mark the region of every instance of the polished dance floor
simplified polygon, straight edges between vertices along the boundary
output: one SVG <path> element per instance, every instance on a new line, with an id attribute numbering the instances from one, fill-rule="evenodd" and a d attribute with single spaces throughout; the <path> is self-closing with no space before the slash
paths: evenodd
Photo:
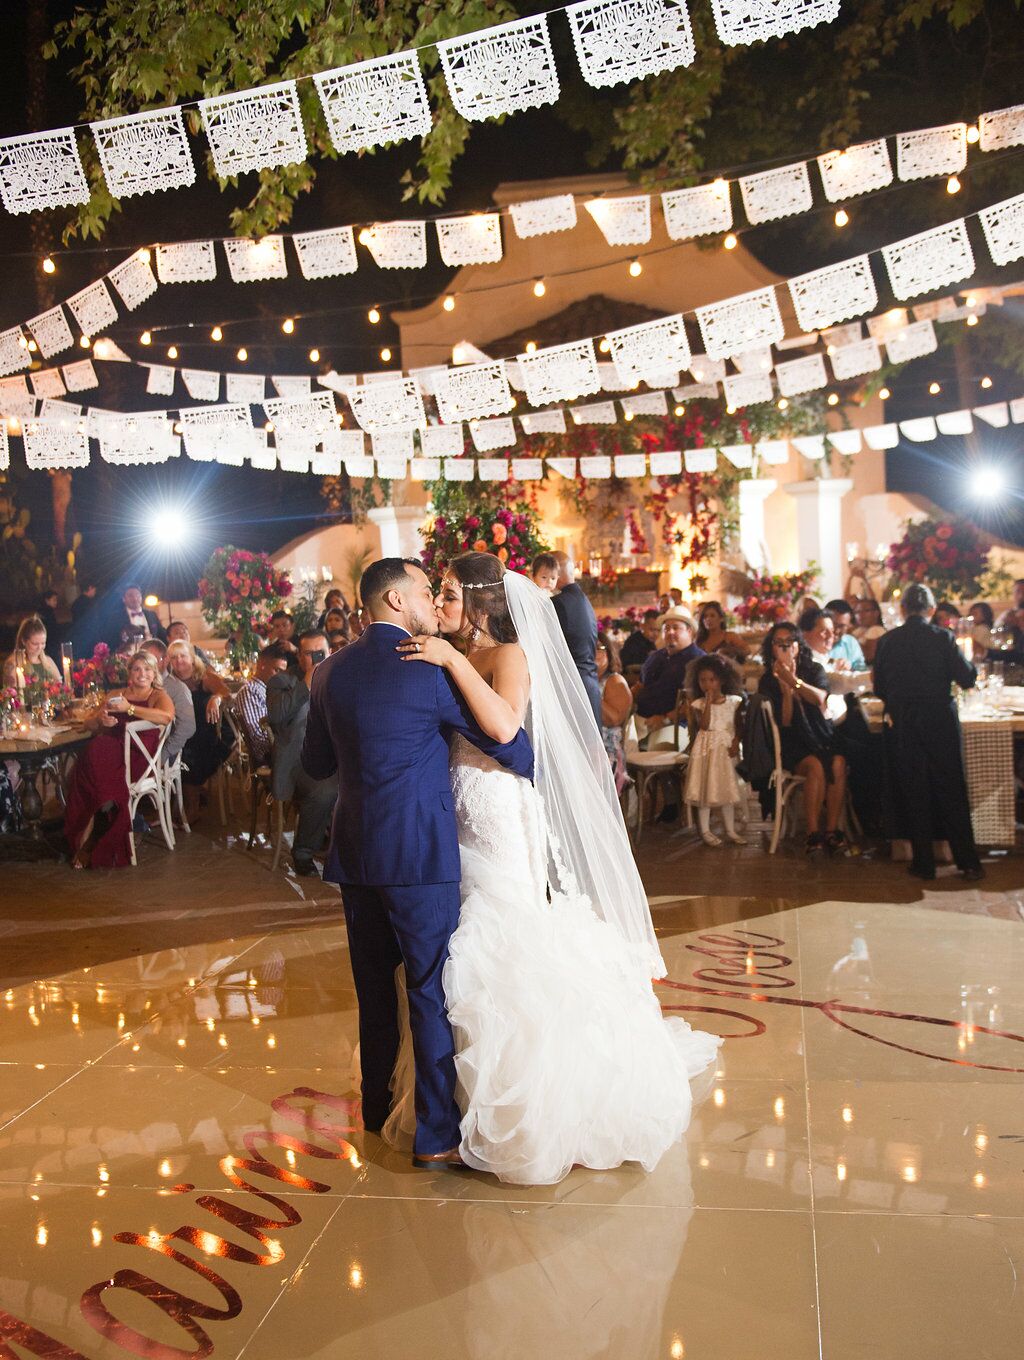
<path id="1" fill-rule="evenodd" d="M 691 1360 L 1018 1359 L 1024 1343 L 1024 922 L 1015 893 L 940 890 L 913 903 L 771 900 L 652 897 L 670 974 L 660 993 L 665 1009 L 726 1037 L 717 1071 L 707 1074 L 687 1137 L 649 1177 L 631 1166 L 607 1174 L 576 1170 L 559 1187 L 511 1189 L 482 1174 L 420 1173 L 361 1129 L 350 1078 L 356 1016 L 344 931 L 335 904 L 292 902 L 293 920 L 253 931 L 249 912 L 229 939 L 192 927 L 182 947 L 107 949 L 109 958 L 0 991 L 0 1357 L 103 1360 L 123 1356 L 445 1360 L 535 1357 Z M 189 913 L 151 896 L 154 935 Z M 136 893 L 146 879 L 106 876 Z"/>

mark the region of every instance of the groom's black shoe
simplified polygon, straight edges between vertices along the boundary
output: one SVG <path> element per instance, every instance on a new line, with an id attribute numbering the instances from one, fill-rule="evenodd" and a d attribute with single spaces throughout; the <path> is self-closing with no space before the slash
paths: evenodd
<path id="1" fill-rule="evenodd" d="M 461 1171 L 470 1169 L 461 1157 L 457 1148 L 438 1154 L 421 1154 L 413 1156 L 412 1163 L 415 1168 L 420 1169 L 453 1170 Z"/>

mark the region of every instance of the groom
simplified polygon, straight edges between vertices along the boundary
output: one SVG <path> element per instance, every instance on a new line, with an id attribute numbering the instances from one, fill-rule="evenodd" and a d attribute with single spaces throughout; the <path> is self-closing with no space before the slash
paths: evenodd
<path id="1" fill-rule="evenodd" d="M 455 1100 L 454 1041 L 445 1006 L 442 972 L 459 915 L 461 870 L 448 764 L 448 737 L 456 731 L 516 774 L 533 777 L 533 753 L 524 731 L 504 745 L 488 740 L 461 706 L 444 668 L 404 663 L 395 647 L 409 636 L 438 633 L 430 582 L 418 562 L 389 557 L 373 563 L 363 574 L 359 591 L 370 622 L 359 640 L 321 663 L 314 673 L 301 763 L 314 780 L 338 773 L 339 791 L 324 878 L 341 886 L 358 1003 L 364 1126 L 379 1133 L 391 1106 L 390 1082 L 400 1044 L 394 970 L 404 961 L 416 1071 L 414 1165 L 459 1164 L 460 1116 Z"/>

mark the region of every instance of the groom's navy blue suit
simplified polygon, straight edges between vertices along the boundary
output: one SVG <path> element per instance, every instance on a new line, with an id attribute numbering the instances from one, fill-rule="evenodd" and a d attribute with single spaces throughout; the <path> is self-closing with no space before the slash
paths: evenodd
<path id="1" fill-rule="evenodd" d="M 523 730 L 508 745 L 489 741 L 465 712 L 445 671 L 427 663 L 403 661 L 395 647 L 409 636 L 395 625 L 378 623 L 370 625 L 359 640 L 316 667 L 301 763 L 312 778 L 324 779 L 337 771 L 339 788 L 325 878 L 341 885 L 359 1010 L 364 1124 L 369 1128 L 381 1127 L 390 1107 L 390 1081 L 398 1051 L 399 1035 L 394 970 L 404 960 L 416 1067 L 417 1154 L 445 1152 L 459 1144 L 459 1112 L 455 1100 L 454 1042 L 445 1007 L 442 972 L 459 915 L 461 870 L 449 772 L 448 737 L 455 731 L 517 774 L 533 777 L 533 752 Z"/>

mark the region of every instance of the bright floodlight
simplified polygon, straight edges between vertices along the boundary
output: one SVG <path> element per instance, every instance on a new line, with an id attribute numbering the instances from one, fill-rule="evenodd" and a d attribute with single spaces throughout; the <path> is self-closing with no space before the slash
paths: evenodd
<path id="1" fill-rule="evenodd" d="M 188 524 L 185 514 L 181 509 L 171 506 L 165 506 L 152 511 L 149 517 L 149 531 L 155 545 L 166 550 L 178 549 L 188 537 Z"/>
<path id="2" fill-rule="evenodd" d="M 974 497 L 981 500 L 990 500 L 995 498 L 1003 492 L 1006 484 L 1003 473 L 996 467 L 982 467 L 972 474 L 970 481 L 970 490 Z"/>

